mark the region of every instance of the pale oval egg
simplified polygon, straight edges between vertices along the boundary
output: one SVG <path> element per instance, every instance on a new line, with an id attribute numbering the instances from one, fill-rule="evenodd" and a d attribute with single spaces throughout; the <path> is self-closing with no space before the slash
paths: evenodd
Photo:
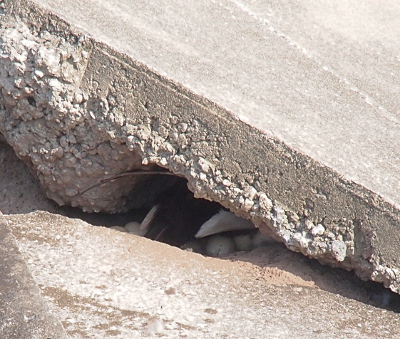
<path id="1" fill-rule="evenodd" d="M 258 231 L 253 237 L 253 248 L 264 246 L 269 243 L 274 242 L 275 242 L 272 238 Z"/>
<path id="2" fill-rule="evenodd" d="M 141 224 L 138 222 L 130 222 L 125 225 L 125 229 L 131 234 L 137 235 L 140 236 L 144 236 L 146 232 L 145 231 L 141 229 Z"/>
<path id="3" fill-rule="evenodd" d="M 239 235 L 234 237 L 233 240 L 238 251 L 250 251 L 253 247 L 253 241 L 250 234 L 245 234 L 243 235 Z"/>
<path id="4" fill-rule="evenodd" d="M 208 239 L 206 249 L 206 253 L 211 256 L 222 256 L 235 252 L 236 248 L 234 242 L 231 238 L 224 236 L 218 235 L 214 235 L 216 236 L 212 236 Z"/>
<path id="5" fill-rule="evenodd" d="M 190 241 L 181 246 L 181 249 L 192 251 L 198 253 L 202 253 L 203 249 L 202 246 L 199 241 L 193 240 L 194 241 Z"/>

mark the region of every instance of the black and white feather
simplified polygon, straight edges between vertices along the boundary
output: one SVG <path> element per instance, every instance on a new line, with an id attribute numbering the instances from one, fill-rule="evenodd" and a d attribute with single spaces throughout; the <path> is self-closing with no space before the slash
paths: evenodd
<path id="1" fill-rule="evenodd" d="M 181 246 L 195 237 L 200 238 L 206 237 L 215 234 L 231 231 L 239 231 L 256 229 L 251 221 L 240 218 L 228 211 L 222 209 L 220 204 L 203 199 L 198 199 L 194 197 L 193 193 L 188 190 L 186 180 L 181 180 L 176 184 L 161 195 L 155 204 L 148 213 L 142 222 L 140 228 L 143 234 L 148 238 L 170 244 L 176 246 Z"/>

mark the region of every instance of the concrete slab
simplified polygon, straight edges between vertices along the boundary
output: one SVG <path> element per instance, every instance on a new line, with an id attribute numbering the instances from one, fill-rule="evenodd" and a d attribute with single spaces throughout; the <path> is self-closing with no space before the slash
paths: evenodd
<path id="1" fill-rule="evenodd" d="M 39 339 L 45 338 L 54 339 L 59 339 L 67 338 L 65 331 L 56 317 L 50 311 L 46 302 L 42 296 L 38 287 L 32 277 L 24 259 L 18 249 L 15 238 L 12 234 L 7 221 L 0 211 L 0 255 L 1 259 L 0 268 L 0 337 L 10 339 L 22 339 L 26 338 Z"/>
<path id="2" fill-rule="evenodd" d="M 398 55 L 391 43 L 395 41 L 399 8 L 393 1 L 387 1 L 388 7 L 375 8 L 373 2 L 364 2 L 360 10 L 346 3 L 335 5 L 313 1 L 306 4 L 271 5 L 242 1 L 193 2 L 165 1 L 153 5 L 146 2 L 111 1 L 75 2 L 7 0 L 3 2 L 2 88 L 3 104 L 0 113 L 0 131 L 17 152 L 35 171 L 48 195 L 61 204 L 70 203 L 86 208 L 111 210 L 118 207 L 124 194 L 120 188 L 109 203 L 110 191 L 96 190 L 96 198 L 78 195 L 85 184 L 97 181 L 104 175 L 148 164 L 163 166 L 189 179 L 189 185 L 196 195 L 217 201 L 238 214 L 251 218 L 260 229 L 269 229 L 290 248 L 325 262 L 355 270 L 359 276 L 381 282 L 394 291 L 399 291 L 399 223 L 397 114 L 398 83 L 394 81 Z M 324 232 L 312 232 L 317 227 Z"/>
<path id="3" fill-rule="evenodd" d="M 378 4 L 374 1 L 366 1 L 361 4 L 354 4 L 348 1 L 337 4 L 329 0 L 321 1 L 271 3 L 247 0 L 193 1 L 189 3 L 183 0 L 149 3 L 143 0 L 132 4 L 130 0 L 92 1 L 77 0 L 67 6 L 63 0 L 39 0 L 37 2 L 116 49 L 143 63 L 160 74 L 179 83 L 225 108 L 254 127 L 283 141 L 288 145 L 337 171 L 348 179 L 363 185 L 398 205 L 400 201 L 400 165 L 398 131 L 400 121 L 398 117 L 400 100 L 398 95 L 400 87 L 396 70 L 400 61 L 397 39 L 400 33 L 400 6 L 396 1 L 388 0 Z"/>
<path id="4" fill-rule="evenodd" d="M 0 143 L 0 183 L 1 190 L 0 208 L 5 214 L 0 228 L 1 234 L 7 235 L 1 243 L 2 263 L 24 269 L 14 270 L 13 281 L 18 280 L 20 284 L 4 284 L 7 270 L 1 270 L 2 301 L 15 299 L 13 303 L 1 303 L 0 310 L 8 306 L 7 314 L 34 315 L 34 326 L 23 326 L 15 322 L 0 334 L 5 338 L 13 338 L 11 330 L 18 334 L 16 338 L 34 338 L 35 333 L 43 333 L 48 329 L 42 320 L 61 322 L 69 338 L 126 338 L 162 336 L 168 338 L 182 337 L 197 338 L 311 338 L 393 338 L 399 335 L 399 295 L 390 292 L 378 284 L 360 281 L 350 272 L 327 267 L 288 250 L 281 244 L 273 243 L 248 253 L 237 253 L 223 259 L 209 258 L 103 227 L 95 227 L 81 220 L 65 217 L 61 208 L 56 208 L 44 195 L 27 168 L 13 153 L 10 146 Z M 106 225 L 109 220 L 95 218 L 99 225 Z M 22 285 L 28 275 L 30 284 Z M 61 334 L 50 338 L 63 338 Z"/>
<path id="5" fill-rule="evenodd" d="M 234 261 L 208 258 L 157 242 L 102 227 L 94 227 L 84 222 L 45 212 L 38 211 L 23 215 L 11 215 L 7 217 L 22 253 L 52 312 L 62 323 L 70 338 L 154 338 L 159 336 L 169 338 L 327 338 L 394 338 L 400 335 L 398 314 L 365 304 L 366 298 L 362 288 L 343 272 L 334 273 L 311 267 L 299 253 L 291 253 L 281 244 L 270 245 L 250 254 L 234 257 Z"/>

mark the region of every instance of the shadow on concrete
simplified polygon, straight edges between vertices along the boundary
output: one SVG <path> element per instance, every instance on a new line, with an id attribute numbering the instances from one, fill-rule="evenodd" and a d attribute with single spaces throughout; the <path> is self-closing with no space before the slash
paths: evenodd
<path id="1" fill-rule="evenodd" d="M 221 259 L 247 262 L 257 266 L 262 270 L 267 272 L 271 269 L 274 268 L 301 278 L 303 280 L 312 284 L 317 288 L 376 307 L 397 313 L 400 313 L 400 295 L 390 291 L 381 284 L 370 281 L 364 281 L 357 277 L 354 272 L 328 266 L 322 264 L 316 260 L 308 258 L 299 253 L 293 252 L 288 249 L 282 243 L 270 243 L 250 252 L 239 252 Z"/>

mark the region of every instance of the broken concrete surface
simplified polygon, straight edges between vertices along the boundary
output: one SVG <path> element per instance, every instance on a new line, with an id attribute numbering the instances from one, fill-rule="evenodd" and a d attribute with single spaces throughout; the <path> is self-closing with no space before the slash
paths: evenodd
<path id="1" fill-rule="evenodd" d="M 357 44 L 351 36 L 342 43 L 343 33 L 324 28 L 317 14 L 304 16 L 304 31 L 284 32 L 297 17 L 296 10 L 258 8 L 244 2 L 195 3 L 199 10 L 193 10 L 194 4 L 176 3 L 165 12 L 149 5 L 138 9 L 121 1 L 91 4 L 76 1 L 70 5 L 29 1 L 5 1 L 2 38 L 1 81 L 3 105 L 0 112 L 0 130 L 22 159 L 33 168 L 48 196 L 61 204 L 77 205 L 89 210 L 115 210 L 124 204 L 123 197 L 134 184 L 118 183 L 112 187 L 101 187 L 87 196 L 79 195 L 80 191 L 105 176 L 154 163 L 188 178 L 190 187 L 197 196 L 212 199 L 243 216 L 250 217 L 261 230 L 269 229 L 290 248 L 325 262 L 355 270 L 359 276 L 381 282 L 395 291 L 399 290 L 398 257 L 400 236 L 396 230 L 399 223 L 396 192 L 397 172 L 388 169 L 395 168 L 398 160 L 396 141 L 397 122 L 392 113 L 394 98 L 387 89 L 389 81 L 372 82 L 377 76 L 370 72 L 363 74 L 365 81 L 356 81 L 351 70 L 336 63 L 329 57 L 330 41 L 353 48 L 367 65 L 374 50 L 357 35 Z M 379 35 L 373 47 L 392 61 L 395 56 L 384 35 Z M 371 94 L 372 83 L 380 88 L 383 106 Z M 320 43 L 314 44 L 308 28 L 316 24 Z M 378 61 L 385 79 L 390 75 L 391 64 Z M 290 38 L 290 34 L 303 38 L 310 51 Z M 84 28 L 79 30 L 60 19 L 57 14 Z M 50 8 L 50 13 L 43 9 L 42 4 Z M 264 17 L 270 13 L 271 22 Z"/>
<path id="2" fill-rule="evenodd" d="M 330 269 L 288 250 L 282 244 L 274 244 L 248 253 L 236 254 L 226 260 L 212 259 L 102 227 L 95 227 L 80 220 L 65 217 L 62 210 L 47 200 L 32 176 L 8 145 L 0 144 L 0 179 L 1 195 L 0 208 L 4 213 L 25 263 L 35 280 L 29 295 L 39 299 L 37 283 L 40 287 L 41 296 L 48 302 L 47 308 L 37 308 L 36 315 L 38 319 L 56 317 L 70 338 L 110 338 L 155 337 L 157 331 L 164 337 L 237 338 L 252 337 L 279 338 L 330 338 L 334 336 L 340 338 L 391 338 L 399 336 L 398 315 L 388 310 L 399 312 L 399 296 L 383 289 L 355 279 L 351 272 Z M 10 251 L 15 240 L 6 242 L 3 261 L 15 262 L 15 251 Z M 118 225 L 121 221 L 114 216 L 109 220 L 95 215 L 98 225 Z M 18 332 L 25 328 L 18 326 L 12 328 L 18 339 L 32 338 L 32 332 Z M 17 311 L 23 314 L 29 309 L 18 304 Z M 0 270 L 0 279 L 4 279 L 5 270 Z M 32 303 L 29 297 L 25 299 L 26 305 Z M 20 290 L 18 297 L 24 296 Z"/>

